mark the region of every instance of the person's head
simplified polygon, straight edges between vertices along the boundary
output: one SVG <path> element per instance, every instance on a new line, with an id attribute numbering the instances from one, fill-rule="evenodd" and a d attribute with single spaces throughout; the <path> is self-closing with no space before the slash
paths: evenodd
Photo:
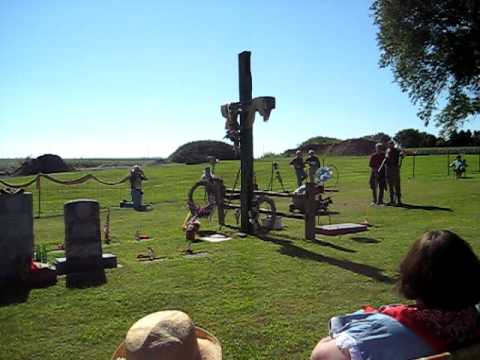
<path id="1" fill-rule="evenodd" d="M 302 155 L 302 151 L 301 150 L 297 150 L 296 152 L 296 156 L 299 157 L 303 156 Z"/>
<path id="2" fill-rule="evenodd" d="M 375 150 L 377 154 L 380 153 L 382 153 L 384 150 L 384 145 L 381 143 L 377 143 L 375 146 Z"/>
<path id="3" fill-rule="evenodd" d="M 388 141 L 388 148 L 392 149 L 395 148 L 395 142 L 393 140 L 389 140 L 391 141 Z"/>
<path id="4" fill-rule="evenodd" d="M 222 360 L 222 351 L 220 343 L 213 335 L 202 329 L 194 325 L 190 317 L 182 311 L 170 310 L 168 311 L 160 311 L 146 316 L 134 323 L 128 331 L 125 339 L 118 347 L 112 357 L 115 360 L 121 359 L 132 360 L 156 360 L 167 359 L 190 360 Z"/>
<path id="5" fill-rule="evenodd" d="M 315 154 L 314 150 L 310 149 L 308 152 L 309 155 L 311 156 L 315 155 Z"/>
<path id="6" fill-rule="evenodd" d="M 457 155 L 456 159 L 459 160 L 461 160 L 462 156 L 461 155 Z"/>
<path id="7" fill-rule="evenodd" d="M 413 299 L 429 308 L 452 309 L 459 309 L 476 304 L 480 301 L 480 288 L 478 284 L 480 277 L 480 261 L 468 243 L 454 233 L 446 230 L 429 231 L 414 243 L 400 265 L 400 274 L 397 286 L 400 293 L 408 299 Z"/>

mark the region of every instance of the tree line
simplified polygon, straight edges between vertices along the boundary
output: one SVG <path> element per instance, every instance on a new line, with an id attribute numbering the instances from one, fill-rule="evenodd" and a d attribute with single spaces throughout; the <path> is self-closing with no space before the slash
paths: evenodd
<path id="1" fill-rule="evenodd" d="M 364 138 L 370 140 L 383 143 L 393 139 L 396 142 L 402 147 L 407 148 L 436 147 L 451 147 L 480 146 L 480 131 L 462 130 L 458 131 L 454 130 L 444 137 L 440 136 L 438 137 L 432 134 L 411 128 L 398 131 L 392 138 L 387 134 L 381 132 L 374 135 L 365 136 Z"/>

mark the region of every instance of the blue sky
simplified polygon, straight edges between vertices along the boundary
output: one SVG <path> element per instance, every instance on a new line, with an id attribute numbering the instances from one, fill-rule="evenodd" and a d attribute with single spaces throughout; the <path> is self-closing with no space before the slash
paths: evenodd
<path id="1" fill-rule="evenodd" d="M 257 156 L 269 151 L 278 152 L 294 147 L 307 138 L 320 135 L 342 138 L 357 137 L 381 131 L 392 135 L 401 129 L 411 127 L 438 134 L 436 127 L 425 128 L 416 115 L 416 109 L 393 81 L 392 72 L 378 68 L 379 53 L 375 39 L 376 33 L 369 10 L 370 0 L 254 1 L 231 1 L 89 0 L 66 1 L 0 0 L 0 157 L 20 157 L 54 153 L 64 157 L 166 157 L 184 142 L 203 139 L 221 140 L 224 135 L 224 122 L 220 114 L 220 104 L 238 100 L 238 73 L 237 54 L 244 50 L 252 51 L 253 96 L 276 96 L 277 106 L 267 124 L 257 117 L 254 130 L 254 149 Z M 478 123 L 469 123 L 468 128 L 479 129 Z"/>

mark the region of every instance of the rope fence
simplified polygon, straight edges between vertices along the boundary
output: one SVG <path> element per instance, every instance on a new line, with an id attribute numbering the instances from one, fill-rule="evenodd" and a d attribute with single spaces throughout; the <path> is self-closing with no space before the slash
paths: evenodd
<path id="1" fill-rule="evenodd" d="M 8 188 L 21 189 L 32 192 L 34 199 L 36 217 L 56 215 L 63 213 L 63 205 L 66 201 L 85 197 L 86 195 L 100 202 L 104 206 L 118 206 L 120 198 L 129 195 L 129 189 L 125 189 L 125 186 L 119 186 L 130 180 L 128 175 L 117 181 L 108 181 L 101 179 L 94 175 L 89 174 L 73 179 L 63 180 L 47 174 L 39 174 L 31 179 L 22 183 L 13 183 L 0 179 L 0 184 Z M 97 186 L 91 187 L 87 191 L 81 185 L 88 182 L 94 182 Z"/>

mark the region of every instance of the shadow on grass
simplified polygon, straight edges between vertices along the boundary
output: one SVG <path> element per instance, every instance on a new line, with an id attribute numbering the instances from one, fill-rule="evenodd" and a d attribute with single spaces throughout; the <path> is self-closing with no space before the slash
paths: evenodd
<path id="1" fill-rule="evenodd" d="M 99 286 L 103 285 L 107 282 L 106 275 L 104 269 L 99 270 L 86 272 L 68 273 L 66 276 L 66 284 L 67 288 L 75 288 L 80 289 Z"/>
<path id="2" fill-rule="evenodd" d="M 312 243 L 318 244 L 322 246 L 330 247 L 334 249 L 346 252 L 352 253 L 356 253 L 356 251 L 351 249 L 350 249 L 337 245 L 321 240 L 316 239 L 312 241 L 314 242 Z"/>
<path id="3" fill-rule="evenodd" d="M 376 243 L 380 243 L 380 241 L 376 239 L 368 237 L 351 237 L 352 240 L 359 243 L 372 244 Z"/>
<path id="4" fill-rule="evenodd" d="M 18 304 L 26 302 L 28 299 L 30 291 L 30 288 L 21 286 L 13 286 L 9 287 L 0 288 L 0 306 L 6 306 L 14 304 Z"/>
<path id="5" fill-rule="evenodd" d="M 319 254 L 305 249 L 295 245 L 289 240 L 285 240 L 268 236 L 262 236 L 261 239 L 283 246 L 278 250 L 281 254 L 302 259 L 326 263 L 370 278 L 374 280 L 388 284 L 394 284 L 394 279 L 382 274 L 382 269 L 368 265 L 367 265 L 346 260 L 337 259 L 329 256 Z"/>
<path id="6" fill-rule="evenodd" d="M 415 209 L 433 211 L 443 211 L 452 212 L 453 210 L 449 208 L 441 207 L 430 205 L 419 205 L 403 203 L 403 204 L 398 207 L 401 207 L 407 209 Z"/>

